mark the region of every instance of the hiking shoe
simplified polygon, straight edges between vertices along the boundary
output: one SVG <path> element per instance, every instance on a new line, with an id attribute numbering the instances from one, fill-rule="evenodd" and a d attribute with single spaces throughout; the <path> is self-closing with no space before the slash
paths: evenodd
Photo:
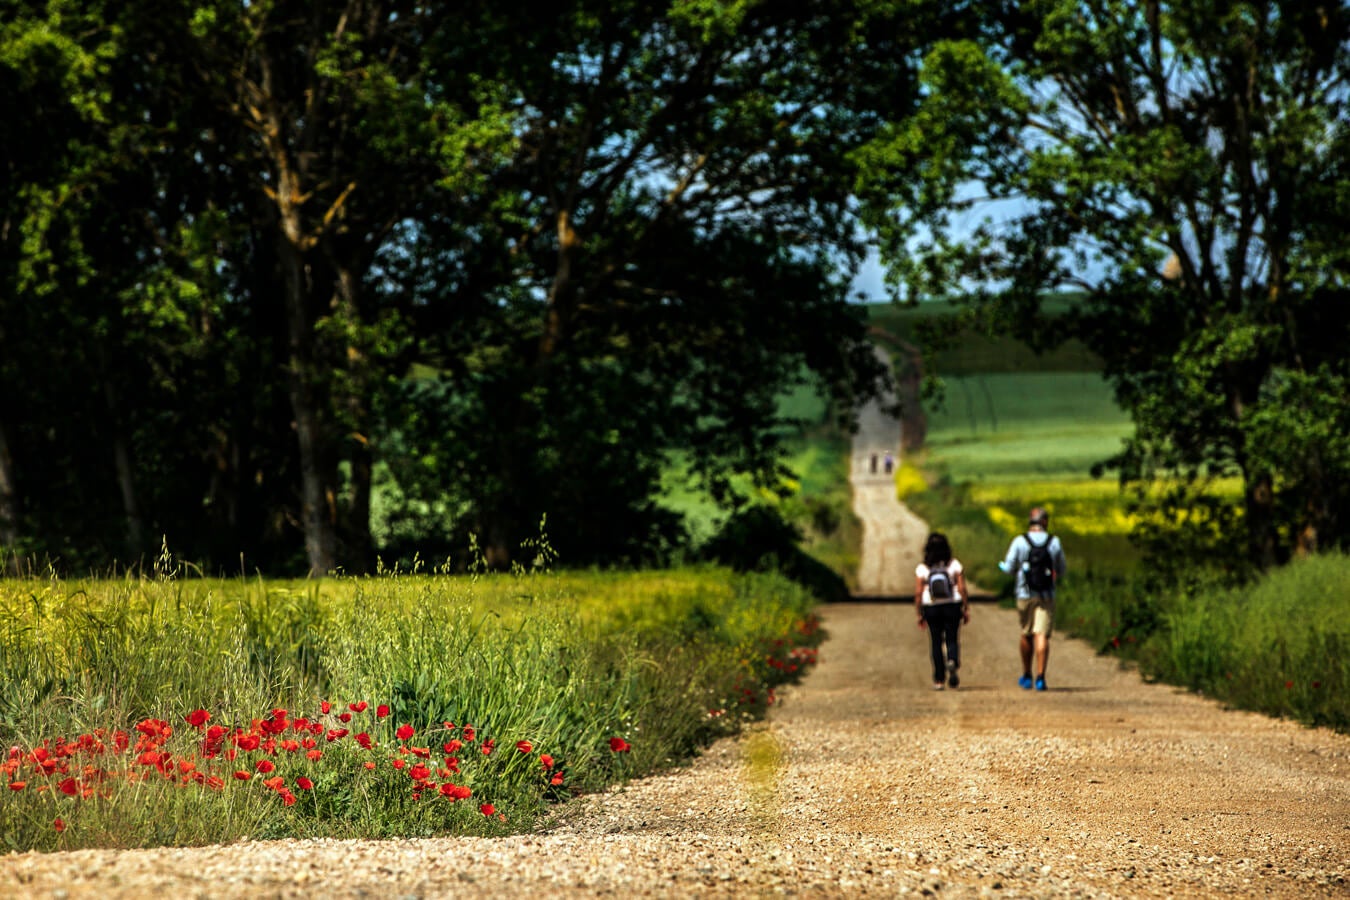
<path id="1" fill-rule="evenodd" d="M 953 690 L 959 686 L 960 680 L 957 671 L 957 665 L 953 660 L 948 660 L 946 666 L 948 674 L 947 683 Z"/>
<path id="2" fill-rule="evenodd" d="M 1018 683 L 1019 687 L 1028 690 L 1032 688 L 1033 684 L 1032 678 L 1028 675 L 1024 675 L 1019 678 Z"/>
<path id="3" fill-rule="evenodd" d="M 938 691 L 944 690 L 945 684 L 941 681 L 936 681 L 933 685 L 933 690 Z"/>
<path id="4" fill-rule="evenodd" d="M 1040 676 L 1035 679 L 1035 691 L 1043 691 L 1047 690 L 1046 683 L 1044 676 Z"/>

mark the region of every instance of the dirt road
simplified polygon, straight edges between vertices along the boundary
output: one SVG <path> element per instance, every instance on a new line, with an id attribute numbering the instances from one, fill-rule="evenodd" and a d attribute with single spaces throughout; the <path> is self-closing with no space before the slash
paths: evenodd
<path id="1" fill-rule="evenodd" d="M 0 858 L 0 896 L 63 897 L 352 897 L 623 897 L 896 896 L 912 894 L 958 897 L 1350 897 L 1350 737 L 1238 712 L 1165 686 L 1148 684 L 1077 642 L 1055 638 L 1046 693 L 1019 690 L 1014 613 L 978 604 L 963 640 L 965 660 L 961 690 L 931 690 L 925 639 L 907 602 L 857 602 L 826 607 L 822 662 L 764 723 L 739 739 L 720 742 L 691 766 L 580 802 L 539 834 L 503 839 L 251 843 L 202 849 L 17 855 Z M 891 438 L 866 431 L 857 438 L 868 469 L 857 482 L 859 509 L 869 527 L 866 591 L 884 597 L 912 586 L 913 558 L 924 530 L 870 474 L 870 442 Z"/>

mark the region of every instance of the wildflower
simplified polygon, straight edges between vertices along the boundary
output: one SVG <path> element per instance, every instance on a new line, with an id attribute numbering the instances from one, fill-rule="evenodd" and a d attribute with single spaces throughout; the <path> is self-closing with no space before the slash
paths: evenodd
<path id="1" fill-rule="evenodd" d="M 59 833 L 66 831 L 66 824 L 63 819 L 58 817 L 55 820 L 53 824 L 54 830 Z"/>
<path id="2" fill-rule="evenodd" d="M 1293 680 L 1287 680 L 1284 685 L 1286 690 L 1290 690 L 1294 687 L 1295 683 Z"/>
<path id="3" fill-rule="evenodd" d="M 328 701 L 322 701 L 320 705 L 321 713 L 326 715 L 330 712 L 331 708 L 331 703 Z"/>
<path id="4" fill-rule="evenodd" d="M 265 774 L 272 773 L 275 769 L 275 765 L 271 760 L 263 759 L 257 762 L 255 768 L 258 773 Z"/>
<path id="5" fill-rule="evenodd" d="M 532 752 L 533 748 L 532 743 L 527 740 L 521 740 L 516 743 L 516 747 L 518 751 L 524 754 L 528 754 Z"/>
<path id="6" fill-rule="evenodd" d="M 429 778 L 431 773 L 427 766 L 419 763 L 413 766 L 408 773 L 411 778 L 416 781 L 423 781 Z"/>
<path id="7" fill-rule="evenodd" d="M 368 750 L 373 748 L 373 741 L 368 733 L 363 732 L 356 735 L 354 739 L 360 747 Z"/>
<path id="8" fill-rule="evenodd" d="M 26 787 L 26 781 L 13 781 L 9 783 L 9 789 L 16 792 L 21 791 Z"/>
<path id="9" fill-rule="evenodd" d="M 376 767 L 376 763 L 372 761 L 365 761 L 363 765 L 368 770 L 374 770 Z"/>
<path id="10" fill-rule="evenodd" d="M 409 724 L 402 724 L 396 731 L 397 739 L 406 741 L 415 735 L 415 729 Z"/>
<path id="11" fill-rule="evenodd" d="M 382 705 L 377 706 L 376 713 L 377 718 L 382 719 L 390 715 L 390 709 L 388 705 L 380 704 Z"/>
<path id="12" fill-rule="evenodd" d="M 472 790 L 466 786 L 460 786 L 447 782 L 439 785 L 439 791 L 443 796 L 452 801 L 467 799 L 472 795 Z"/>
<path id="13" fill-rule="evenodd" d="M 296 796 L 290 791 L 284 789 L 278 792 L 282 799 L 285 806 L 290 807 L 296 803 Z"/>
<path id="14" fill-rule="evenodd" d="M 556 786 L 562 785 L 564 781 L 564 774 L 560 771 L 555 773 L 550 780 L 550 784 Z"/>
<path id="15" fill-rule="evenodd" d="M 313 788 L 313 784 L 312 780 L 303 776 L 301 776 L 296 779 L 296 786 L 303 790 L 310 790 Z"/>
<path id="16" fill-rule="evenodd" d="M 344 712 L 338 715 L 338 720 L 345 724 L 350 723 L 353 715 L 349 712 Z"/>
<path id="17" fill-rule="evenodd" d="M 472 742 L 475 738 L 476 732 L 473 726 L 466 724 L 463 728 L 463 737 L 465 741 Z"/>
<path id="18" fill-rule="evenodd" d="M 402 770 L 407 764 L 406 760 L 400 759 L 394 759 L 392 762 L 392 766 L 396 769 Z"/>
<path id="19" fill-rule="evenodd" d="M 355 703 L 349 704 L 349 709 L 351 712 L 358 713 L 365 711 L 369 705 L 364 701 L 360 701 Z"/>
<path id="20" fill-rule="evenodd" d="M 481 752 L 485 755 L 491 755 L 495 748 L 495 740 L 491 739 L 487 739 L 481 746 Z"/>
<path id="21" fill-rule="evenodd" d="M 316 749 L 311 749 L 306 754 L 307 759 L 311 761 L 317 761 L 323 757 L 323 751 Z"/>
<path id="22" fill-rule="evenodd" d="M 73 796 L 79 792 L 79 787 L 78 782 L 73 778 L 69 777 L 58 783 L 58 788 L 64 795 Z"/>
<path id="23" fill-rule="evenodd" d="M 457 739 L 453 739 L 444 743 L 443 748 L 444 752 L 448 754 L 456 754 L 463 746 L 462 742 Z"/>
<path id="24" fill-rule="evenodd" d="M 198 709 L 185 716 L 186 722 L 199 730 L 209 721 L 211 717 L 209 712 L 203 709 Z"/>
<path id="25" fill-rule="evenodd" d="M 238 770 L 233 773 L 233 776 L 236 780 L 245 781 L 252 779 L 252 773 L 245 770 Z"/>
<path id="26" fill-rule="evenodd" d="M 489 803 L 485 803 L 480 806 L 480 811 L 484 816 L 489 817 L 495 813 L 495 807 Z"/>
<path id="27" fill-rule="evenodd" d="M 285 787 L 285 781 L 283 777 L 279 775 L 266 780 L 263 782 L 264 786 L 274 791 L 281 792 Z"/>
<path id="28" fill-rule="evenodd" d="M 554 764 L 554 758 L 548 754 L 541 754 L 539 758 L 543 768 L 547 770 L 552 768 Z"/>
<path id="29" fill-rule="evenodd" d="M 612 752 L 617 753 L 623 753 L 631 751 L 631 745 L 624 739 L 618 736 L 609 738 L 609 745 Z"/>

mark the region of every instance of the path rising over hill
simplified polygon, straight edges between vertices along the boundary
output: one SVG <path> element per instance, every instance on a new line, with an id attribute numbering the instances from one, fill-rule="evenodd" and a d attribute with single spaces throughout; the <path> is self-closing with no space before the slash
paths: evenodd
<path id="1" fill-rule="evenodd" d="M 1049 692 L 1019 690 L 1014 613 L 978 604 L 964 639 L 965 663 L 960 691 L 931 691 L 925 641 L 909 603 L 857 602 L 827 607 L 822 615 L 829 634 L 819 665 L 764 723 L 739 739 L 721 741 L 692 766 L 583 801 L 543 833 L 506 839 L 433 839 L 390 842 L 275 842 L 189 850 L 28 854 L 0 858 L 0 896 L 65 897 L 359 897 L 755 897 L 781 894 L 826 897 L 895 896 L 913 892 L 955 897 L 1346 897 L 1350 889 L 1350 737 L 1238 712 L 1162 685 L 1149 685 L 1077 641 L 1055 638 Z M 867 584 L 877 595 L 906 590 L 924 523 L 888 519 L 886 492 L 866 471 L 858 480 L 859 508 L 869 526 Z M 864 429 L 858 443 L 890 439 Z"/>

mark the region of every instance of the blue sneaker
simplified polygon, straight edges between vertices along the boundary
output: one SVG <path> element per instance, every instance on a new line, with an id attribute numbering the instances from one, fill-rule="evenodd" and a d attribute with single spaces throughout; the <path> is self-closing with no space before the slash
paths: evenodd
<path id="1" fill-rule="evenodd" d="M 1047 689 L 1044 676 L 1040 676 L 1035 679 L 1035 691 L 1046 691 Z"/>
<path id="2" fill-rule="evenodd" d="M 1018 681 L 1018 685 L 1023 689 L 1031 689 L 1033 685 L 1032 678 L 1028 675 L 1022 675 Z"/>

